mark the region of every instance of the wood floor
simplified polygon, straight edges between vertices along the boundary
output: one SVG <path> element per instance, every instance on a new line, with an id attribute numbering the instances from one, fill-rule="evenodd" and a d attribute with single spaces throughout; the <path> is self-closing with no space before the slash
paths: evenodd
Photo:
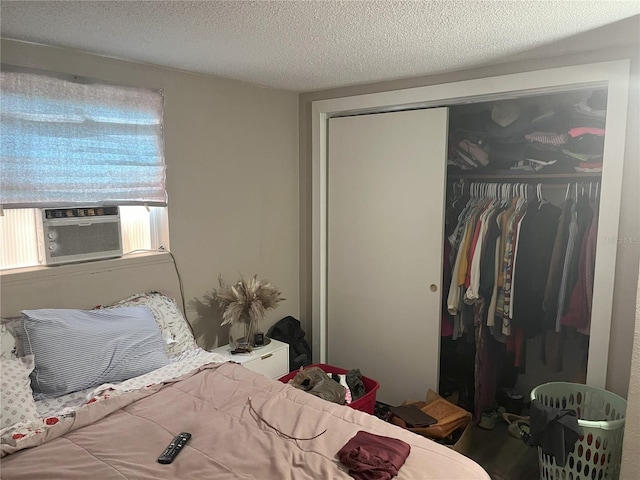
<path id="1" fill-rule="evenodd" d="M 526 445 L 523 441 L 512 436 L 507 429 L 508 423 L 496 419 L 496 427 L 491 430 L 485 430 L 474 425 L 470 426 L 469 450 L 464 454 L 484 467 L 492 480 L 540 480 L 537 449 Z M 375 415 L 384 420 L 388 418 L 388 405 L 376 401 Z"/>
<path id="2" fill-rule="evenodd" d="M 471 432 L 470 450 L 466 455 L 483 466 L 493 480 L 540 480 L 537 452 L 536 448 L 528 446 L 522 441 L 510 435 L 507 430 L 507 422 L 498 422 L 493 430 L 485 430 L 473 425 Z"/>

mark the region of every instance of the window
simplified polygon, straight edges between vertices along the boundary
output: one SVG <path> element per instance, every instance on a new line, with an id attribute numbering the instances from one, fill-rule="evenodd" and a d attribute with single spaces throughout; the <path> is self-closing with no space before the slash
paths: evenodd
<path id="1" fill-rule="evenodd" d="M 124 251 L 168 247 L 164 153 L 162 127 L 163 99 L 161 91 L 111 85 L 84 78 L 63 76 L 2 65 L 0 109 L 2 128 L 0 132 L 0 204 L 5 212 L 0 218 L 0 234 L 2 241 L 0 269 L 38 265 L 36 223 L 39 219 L 37 208 L 75 206 L 120 205 Z"/>
<path id="2" fill-rule="evenodd" d="M 39 264 L 38 241 L 36 234 L 36 222 L 40 221 L 37 209 L 6 209 L 0 219 L 0 269 L 7 269 L 33 266 Z M 167 212 L 165 207 L 124 206 L 120 206 L 120 210 L 123 252 L 127 253 L 139 250 L 158 250 L 161 246 L 168 249 Z"/>

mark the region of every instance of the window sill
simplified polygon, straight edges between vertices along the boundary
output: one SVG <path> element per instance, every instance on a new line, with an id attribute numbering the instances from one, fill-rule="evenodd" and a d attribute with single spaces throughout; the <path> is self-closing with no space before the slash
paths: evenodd
<path id="1" fill-rule="evenodd" d="M 4 270 L 0 272 L 0 285 L 16 284 L 38 280 L 49 279 L 53 277 L 70 276 L 74 276 L 80 274 L 91 274 L 130 268 L 138 266 L 146 266 L 156 264 L 172 263 L 172 260 L 169 252 L 145 252 L 125 255 L 121 257 L 117 258 L 78 263 L 53 266 L 37 266 Z"/>

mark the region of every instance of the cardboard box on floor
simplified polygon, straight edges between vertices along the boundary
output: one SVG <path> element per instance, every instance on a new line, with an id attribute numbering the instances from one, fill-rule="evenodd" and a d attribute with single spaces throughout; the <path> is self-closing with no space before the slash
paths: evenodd
<path id="1" fill-rule="evenodd" d="M 454 450 L 462 454 L 467 454 L 469 451 L 471 436 L 471 413 L 450 402 L 433 391 L 429 390 L 424 402 L 412 400 L 405 400 L 402 405 L 411 404 L 415 404 L 429 414 L 439 420 L 438 424 L 429 427 L 415 428 L 408 427 L 402 420 L 397 417 L 392 417 L 391 422 L 397 425 L 424 436 L 445 445 Z M 448 443 L 444 440 L 437 439 L 438 434 L 446 433 L 453 428 L 450 438 L 454 439 L 454 443 Z M 444 427 L 445 428 L 437 433 L 433 430 Z M 447 429 L 447 424 L 451 427 Z"/>

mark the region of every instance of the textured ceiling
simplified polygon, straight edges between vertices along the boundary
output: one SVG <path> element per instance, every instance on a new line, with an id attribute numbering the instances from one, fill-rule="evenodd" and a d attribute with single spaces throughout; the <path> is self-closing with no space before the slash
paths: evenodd
<path id="1" fill-rule="evenodd" d="M 76 49 L 102 55 L 248 82 L 264 86 L 295 91 L 307 91 L 450 71 L 525 57 L 533 49 L 546 55 L 561 53 L 553 43 L 640 13 L 640 0 L 628 1 L 470 1 L 158 1 L 2 1 L 0 5 L 0 33 L 2 37 Z"/>

